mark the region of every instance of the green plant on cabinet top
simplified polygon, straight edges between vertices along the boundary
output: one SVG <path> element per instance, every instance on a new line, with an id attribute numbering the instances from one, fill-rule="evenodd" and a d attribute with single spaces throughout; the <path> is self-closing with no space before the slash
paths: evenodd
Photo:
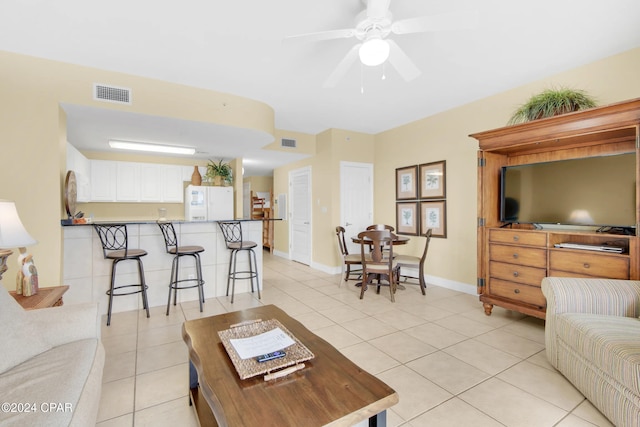
<path id="1" fill-rule="evenodd" d="M 209 159 L 209 163 L 207 165 L 207 171 L 205 177 L 215 185 L 231 185 L 233 182 L 233 172 L 231 166 L 227 163 L 223 162 L 223 160 L 219 160 L 217 163 Z"/>
<path id="2" fill-rule="evenodd" d="M 508 125 L 512 125 L 568 113 L 586 109 L 596 107 L 596 103 L 594 99 L 583 91 L 564 88 L 558 89 L 548 89 L 538 94 L 531 97 L 526 103 L 516 110 L 508 122 Z"/>

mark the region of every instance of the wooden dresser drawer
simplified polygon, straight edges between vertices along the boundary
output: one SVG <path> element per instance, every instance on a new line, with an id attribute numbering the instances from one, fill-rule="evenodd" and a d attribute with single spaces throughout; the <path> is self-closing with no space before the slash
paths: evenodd
<path id="1" fill-rule="evenodd" d="M 546 247 L 547 241 L 547 233 L 523 230 L 490 229 L 489 241 L 499 243 L 509 243 L 522 245 Z"/>
<path id="2" fill-rule="evenodd" d="M 542 279 L 546 276 L 546 269 L 544 268 L 529 267 L 520 265 L 504 263 L 492 261 L 490 264 L 490 277 L 526 284 L 540 288 Z"/>
<path id="3" fill-rule="evenodd" d="M 581 278 L 585 276 L 619 279 L 629 279 L 629 258 L 625 256 L 599 254 L 587 252 L 578 254 L 574 251 L 552 250 L 550 254 L 549 267 L 549 271 L 562 271 L 579 274 Z"/>
<path id="4" fill-rule="evenodd" d="M 526 247 L 511 245 L 489 244 L 490 261 L 494 261 L 510 263 L 539 268 L 546 268 L 547 249 Z"/>
<path id="5" fill-rule="evenodd" d="M 540 288 L 503 280 L 491 278 L 489 284 L 489 291 L 491 295 L 497 296 L 537 306 L 542 307 L 546 307 L 546 300 Z"/>

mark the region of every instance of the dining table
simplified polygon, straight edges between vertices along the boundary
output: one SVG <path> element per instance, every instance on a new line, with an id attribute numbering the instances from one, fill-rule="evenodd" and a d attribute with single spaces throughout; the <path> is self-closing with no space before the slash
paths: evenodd
<path id="1" fill-rule="evenodd" d="M 409 236 L 402 235 L 398 235 L 391 233 L 393 238 L 392 238 L 391 242 L 393 246 L 399 245 L 403 245 L 407 244 L 410 240 Z M 361 238 L 357 235 L 351 237 L 351 239 L 354 243 L 359 244 L 364 243 L 365 245 L 372 241 L 366 237 Z M 397 289 L 404 290 L 405 286 L 399 283 L 396 286 Z M 362 282 L 357 282 L 354 286 L 358 287 L 362 286 Z"/>
<path id="2" fill-rule="evenodd" d="M 410 240 L 411 239 L 407 236 L 403 235 L 396 235 L 392 233 L 393 237 L 392 242 L 393 245 L 402 245 L 407 244 Z M 362 239 L 357 236 L 357 235 L 351 238 L 354 243 L 359 244 L 363 241 L 366 245 L 367 243 L 372 241 L 366 237 L 362 238 Z"/>

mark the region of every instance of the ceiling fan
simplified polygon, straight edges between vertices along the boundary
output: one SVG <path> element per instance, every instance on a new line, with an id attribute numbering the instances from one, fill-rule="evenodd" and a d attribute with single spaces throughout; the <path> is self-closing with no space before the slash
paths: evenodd
<path id="1" fill-rule="evenodd" d="M 418 77 L 422 73 L 415 64 L 405 53 L 393 39 L 388 37 L 392 34 L 400 35 L 414 33 L 474 28 L 477 24 L 477 13 L 449 13 L 430 16 L 425 16 L 394 21 L 389 8 L 391 0 L 361 0 L 367 7 L 356 16 L 356 28 L 331 30 L 286 37 L 284 41 L 320 41 L 355 37 L 359 42 L 352 47 L 340 62 L 325 82 L 323 86 L 328 88 L 336 86 L 359 57 L 363 65 L 376 66 L 388 62 L 392 65 L 405 81 L 410 81 Z"/>

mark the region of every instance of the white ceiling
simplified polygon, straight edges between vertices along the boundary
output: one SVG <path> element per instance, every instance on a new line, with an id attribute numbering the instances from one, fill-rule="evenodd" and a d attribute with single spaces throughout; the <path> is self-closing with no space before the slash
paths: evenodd
<path id="1" fill-rule="evenodd" d="M 275 110 L 275 128 L 315 134 L 332 127 L 374 134 L 581 65 L 640 46 L 640 0 L 541 0 L 531 1 L 495 0 L 392 0 L 390 8 L 395 20 L 426 15 L 472 11 L 480 13 L 477 29 L 391 36 L 423 72 L 417 79 L 407 83 L 389 66 L 369 67 L 354 65 L 336 87 L 327 90 L 322 84 L 357 40 L 345 39 L 308 43 L 282 43 L 283 37 L 311 32 L 354 27 L 354 17 L 365 7 L 360 0 L 153 0 L 115 0 L 100 3 L 84 0 L 0 0 L 0 49 L 24 54 L 164 80 L 243 96 L 267 103 Z M 237 156 L 230 146 L 241 146 L 244 139 L 252 142 L 241 157 L 267 157 L 259 147 L 267 143 L 262 135 L 247 135 L 243 130 L 209 127 L 196 123 L 157 118 L 133 120 L 102 110 L 68 106 L 69 138 L 106 138 L 116 127 L 124 139 L 152 139 L 151 131 L 158 127 L 176 137 L 182 145 L 197 145 L 199 150 L 210 154 L 204 158 Z M 279 164 L 296 158 L 288 155 Z M 88 141 L 70 141 L 78 146 Z M 227 139 L 215 137 L 221 131 Z M 384 68 L 386 80 L 380 80 Z"/>

